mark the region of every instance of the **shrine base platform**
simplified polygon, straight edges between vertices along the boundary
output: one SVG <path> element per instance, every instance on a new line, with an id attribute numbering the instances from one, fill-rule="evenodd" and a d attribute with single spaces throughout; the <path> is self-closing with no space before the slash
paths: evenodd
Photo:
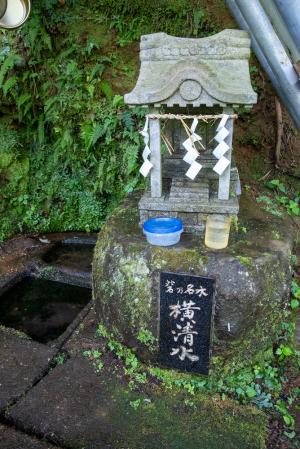
<path id="1" fill-rule="evenodd" d="M 93 292 L 98 319 L 115 338 L 136 350 L 142 360 L 156 362 L 158 358 L 159 301 L 160 272 L 170 272 L 204 276 L 213 276 L 216 280 L 216 302 L 212 348 L 211 370 L 220 365 L 248 363 L 261 357 L 272 348 L 284 310 L 289 298 L 291 275 L 290 259 L 293 240 L 292 226 L 289 222 L 266 213 L 244 196 L 240 204 L 239 229 L 231 229 L 229 245 L 226 249 L 217 251 L 205 248 L 203 236 L 191 234 L 183 234 L 180 243 L 172 247 L 157 247 L 149 245 L 139 226 L 139 213 L 138 204 L 141 193 L 136 193 L 127 199 L 116 209 L 99 234 L 93 260 Z M 153 335 L 155 343 L 150 345 L 139 337 L 144 330 Z"/>

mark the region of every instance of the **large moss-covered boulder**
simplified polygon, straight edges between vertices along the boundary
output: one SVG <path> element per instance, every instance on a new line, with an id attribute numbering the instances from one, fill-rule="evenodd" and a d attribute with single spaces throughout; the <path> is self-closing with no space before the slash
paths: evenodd
<path id="1" fill-rule="evenodd" d="M 114 336 L 126 344 L 137 349 L 139 355 L 145 360 L 156 360 L 158 348 L 159 298 L 159 277 L 161 271 L 177 272 L 212 276 L 216 278 L 216 307 L 212 348 L 216 360 L 222 363 L 222 359 L 233 363 L 249 361 L 260 356 L 272 347 L 289 294 L 291 273 L 290 260 L 292 245 L 292 228 L 289 222 L 278 218 L 259 210 L 257 205 L 246 199 L 242 200 L 239 230 L 232 227 L 229 247 L 224 250 L 214 251 L 204 247 L 203 238 L 193 235 L 183 235 L 180 243 L 172 247 L 156 247 L 148 244 L 138 225 L 139 220 L 137 207 L 138 195 L 134 195 L 122 203 L 115 211 L 99 234 L 93 262 L 93 289 L 95 304 L 99 319 Z M 153 334 L 156 343 L 150 342 L 146 337 Z"/>

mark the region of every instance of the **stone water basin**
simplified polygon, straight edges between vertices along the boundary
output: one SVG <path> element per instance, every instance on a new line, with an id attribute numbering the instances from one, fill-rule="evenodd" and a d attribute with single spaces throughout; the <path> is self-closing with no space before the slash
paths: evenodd
<path id="1" fill-rule="evenodd" d="M 3 293 L 0 297 L 0 324 L 13 329 L 23 332 L 33 339 L 41 343 L 48 343 L 56 339 L 62 335 L 82 310 L 91 300 L 91 289 L 49 280 L 25 277 Z"/>
<path id="2" fill-rule="evenodd" d="M 67 241 L 65 242 L 60 242 L 54 245 L 43 257 L 43 261 L 51 265 L 65 267 L 69 269 L 84 272 L 91 272 L 91 267 L 93 256 L 94 242 L 83 243 L 74 241 Z"/>

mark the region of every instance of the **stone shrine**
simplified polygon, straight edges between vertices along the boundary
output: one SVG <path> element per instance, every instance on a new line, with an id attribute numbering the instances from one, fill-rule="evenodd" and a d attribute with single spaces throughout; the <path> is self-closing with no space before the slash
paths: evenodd
<path id="1" fill-rule="evenodd" d="M 150 175 L 150 188 L 142 197 L 139 203 L 140 217 L 141 224 L 150 217 L 166 215 L 181 218 L 186 232 L 203 232 L 207 215 L 215 213 L 236 216 L 239 210 L 238 197 L 241 191 L 238 171 L 232 158 L 233 116 L 233 107 L 242 105 L 249 108 L 257 101 L 257 96 L 251 86 L 249 70 L 250 40 L 246 32 L 238 30 L 225 30 L 208 38 L 196 39 L 172 37 L 164 33 L 159 33 L 142 36 L 140 53 L 141 65 L 138 81 L 133 91 L 125 96 L 125 102 L 129 105 L 149 106 L 151 111 L 147 118 L 143 134 L 145 138 L 144 164 L 141 171 L 144 176 Z M 162 141 L 171 154 L 162 156 Z"/>
<path id="2" fill-rule="evenodd" d="M 216 35 L 201 39 L 176 38 L 160 33 L 141 37 L 141 71 L 134 91 L 124 97 L 128 105 L 143 105 L 151 107 L 142 133 L 145 145 L 141 170 L 144 176 L 150 175 L 150 188 L 140 199 L 140 191 L 134 192 L 115 209 L 99 233 L 93 261 L 93 296 L 99 321 L 114 338 L 128 346 L 144 361 L 185 371 L 212 375 L 254 361 L 264 360 L 266 351 L 271 351 L 275 336 L 278 334 L 283 311 L 289 299 L 291 273 L 290 258 L 293 240 L 291 223 L 264 212 L 245 194 L 240 198 L 239 227 L 232 226 L 229 247 L 217 251 L 205 246 L 202 234 L 208 214 L 238 215 L 239 207 L 238 195 L 240 191 L 238 171 L 231 156 L 234 113 L 235 106 L 251 107 L 256 101 L 256 96 L 251 87 L 249 69 L 250 40 L 244 31 L 226 30 Z M 186 226 L 180 242 L 168 247 L 150 245 L 143 234 L 140 225 L 147 217 L 163 215 L 180 217 Z"/>

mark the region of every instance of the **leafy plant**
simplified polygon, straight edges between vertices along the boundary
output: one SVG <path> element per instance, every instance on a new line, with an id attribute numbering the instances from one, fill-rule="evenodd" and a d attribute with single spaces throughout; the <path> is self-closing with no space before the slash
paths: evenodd
<path id="1" fill-rule="evenodd" d="M 93 362 L 93 364 L 94 368 L 97 373 L 101 371 L 103 369 L 104 365 L 103 361 L 102 360 L 102 352 L 101 352 L 97 350 L 87 350 L 83 352 L 83 355 Z"/>
<path id="2" fill-rule="evenodd" d="M 133 350 L 128 348 L 117 341 L 109 334 L 103 325 L 99 325 L 97 333 L 100 337 L 105 339 L 108 350 L 114 353 L 116 357 L 124 363 L 123 372 L 130 377 L 129 385 L 134 388 L 141 383 L 150 382 L 153 377 L 159 380 L 163 387 L 169 390 L 184 391 L 188 396 L 183 400 L 186 405 L 195 407 L 195 398 L 198 392 L 205 392 L 219 395 L 224 401 L 227 396 L 237 400 L 243 404 L 252 404 L 260 408 L 275 411 L 281 414 L 285 427 L 285 435 L 292 440 L 295 436 L 295 420 L 290 411 L 291 405 L 300 398 L 300 388 L 293 388 L 287 396 L 283 391 L 287 379 L 286 374 L 287 366 L 295 366 L 298 370 L 300 366 L 300 352 L 294 349 L 292 345 L 295 329 L 295 323 L 293 317 L 293 302 L 300 294 L 300 287 L 293 279 L 291 294 L 290 307 L 285 310 L 274 352 L 267 355 L 264 362 L 250 366 L 235 368 L 230 372 L 203 377 L 180 373 L 155 366 L 149 367 L 143 365 L 137 358 Z M 140 341 L 146 342 L 152 339 L 148 332 L 144 331 L 139 336 Z M 136 409 L 140 406 L 140 402 L 133 401 L 130 405 Z"/>
<path id="3" fill-rule="evenodd" d="M 134 401 L 130 401 L 130 406 L 136 410 L 140 407 L 141 403 L 141 399 L 138 399 Z"/>
<path id="4" fill-rule="evenodd" d="M 65 363 L 66 359 L 66 355 L 63 353 L 59 354 L 54 358 L 54 360 L 55 364 L 57 365 L 61 365 Z"/>
<path id="5" fill-rule="evenodd" d="M 115 95 L 109 81 L 104 77 L 114 58 L 103 53 L 100 42 L 90 37 L 84 44 L 64 33 L 64 26 L 69 23 L 71 12 L 57 15 L 56 8 L 57 2 L 44 1 L 37 5 L 29 22 L 22 29 L 10 34 L 9 40 L 4 34 L 0 54 L 0 95 L 3 109 L 9 108 L 10 114 L 3 117 L 0 126 L 1 143 L 0 148 L 1 202 L 0 241 L 16 231 L 60 231 L 77 230 L 94 231 L 99 229 L 106 215 L 116 202 L 139 185 L 141 179 L 138 173 L 139 153 L 141 142 L 138 130 L 145 110 L 126 110 L 121 95 Z"/>
<path id="6" fill-rule="evenodd" d="M 283 214 L 279 209 L 277 205 L 274 201 L 274 200 L 267 196 L 263 195 L 256 198 L 257 203 L 262 203 L 263 205 L 263 209 L 275 216 L 280 217 L 284 216 L 283 215 Z"/>
<path id="7" fill-rule="evenodd" d="M 264 197 L 264 201 L 272 205 L 272 210 L 274 206 L 273 201 L 274 203 L 274 199 L 278 205 L 284 207 L 288 214 L 296 216 L 300 215 L 300 208 L 299 204 L 300 198 L 299 194 L 292 198 L 291 198 L 287 189 L 284 183 L 278 179 L 274 179 L 266 183 L 266 187 L 275 192 L 275 196 L 273 200 L 268 197 Z"/>
<path id="8" fill-rule="evenodd" d="M 146 345 L 149 349 L 153 351 L 155 348 L 156 339 L 150 331 L 146 329 L 141 329 L 137 337 L 137 340 Z"/>

